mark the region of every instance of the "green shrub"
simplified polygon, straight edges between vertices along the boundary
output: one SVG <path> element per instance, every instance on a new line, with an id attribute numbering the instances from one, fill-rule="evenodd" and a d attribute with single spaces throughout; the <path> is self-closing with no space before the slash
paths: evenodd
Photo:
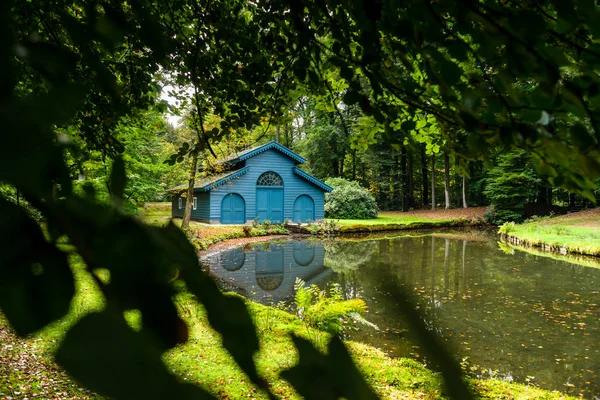
<path id="1" fill-rule="evenodd" d="M 324 182 L 334 189 L 332 193 L 326 193 L 325 198 L 325 218 L 348 219 L 372 219 L 377 218 L 378 208 L 375 199 L 368 190 L 360 186 L 357 182 L 346 180 L 342 178 L 329 178 Z"/>

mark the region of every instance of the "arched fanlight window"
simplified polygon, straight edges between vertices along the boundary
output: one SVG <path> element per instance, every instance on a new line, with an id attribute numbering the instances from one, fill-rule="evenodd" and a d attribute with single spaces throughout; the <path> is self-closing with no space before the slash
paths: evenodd
<path id="1" fill-rule="evenodd" d="M 283 186 L 283 181 L 281 177 L 277 173 L 270 171 L 264 173 L 258 178 L 257 182 L 257 186 Z"/>

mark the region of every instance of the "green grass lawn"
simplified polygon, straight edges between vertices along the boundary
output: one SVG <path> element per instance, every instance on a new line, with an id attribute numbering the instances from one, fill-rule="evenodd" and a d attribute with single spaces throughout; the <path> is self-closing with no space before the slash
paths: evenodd
<path id="1" fill-rule="evenodd" d="M 339 230 L 344 233 L 388 231 L 396 230 L 417 229 L 423 229 L 470 225 L 471 221 L 459 218 L 453 219 L 436 219 L 426 218 L 408 215 L 403 215 L 399 213 L 380 213 L 376 219 L 328 219 L 328 221 L 335 221 L 339 227 Z"/>
<path id="2" fill-rule="evenodd" d="M 431 220 L 419 217 L 410 216 L 408 215 L 404 216 L 397 214 L 386 214 L 380 213 L 377 218 L 373 219 L 341 219 L 337 220 L 333 219 L 332 220 L 337 222 L 341 226 L 364 225 L 376 225 L 393 224 L 404 225 L 413 223 L 417 223 L 430 222 Z M 444 222 L 448 222 L 451 220 L 447 220 Z"/>
<path id="3" fill-rule="evenodd" d="M 0 336 L 2 348 L 0 352 L 0 398 L 10 397 L 17 398 L 100 398 L 79 386 L 54 364 L 52 356 L 69 328 L 85 314 L 102 309 L 104 304 L 99 291 L 77 257 L 71 257 L 72 268 L 76 277 L 77 287 L 69 315 L 26 339 L 17 339 L 7 328 L 7 323 L 0 313 Z M 190 294 L 184 292 L 177 295 L 175 299 L 180 314 L 190 327 L 190 338 L 188 342 L 166 353 L 163 359 L 168 368 L 181 380 L 202 386 L 219 398 L 265 398 L 266 396 L 250 383 L 245 375 L 221 346 L 220 335 L 210 327 L 203 307 L 194 300 Z M 297 363 L 297 355 L 290 338 L 290 332 L 303 337 L 314 343 L 317 348 L 324 350 L 331 335 L 310 327 L 296 317 L 280 310 L 248 302 L 249 309 L 256 325 L 260 342 L 260 350 L 255 357 L 259 374 L 265 378 L 276 395 L 283 399 L 300 398 L 286 381 L 279 377 L 280 372 Z M 429 370 L 419 363 L 409 359 L 392 359 L 373 347 L 353 342 L 346 342 L 351 354 L 367 381 L 382 398 L 397 399 L 445 399 L 439 375 Z M 472 384 L 479 392 L 478 397 L 484 399 L 552 399 L 571 398 L 558 393 L 545 391 L 534 387 L 493 380 L 488 381 L 472 380 Z M 139 315 L 133 312 L 126 316 L 131 325 L 138 325 Z"/>
<path id="4" fill-rule="evenodd" d="M 536 219 L 522 224 L 506 225 L 504 229 L 505 233 L 535 246 L 549 246 L 559 251 L 596 256 L 600 256 L 600 209 L 592 209 L 564 216 Z"/>

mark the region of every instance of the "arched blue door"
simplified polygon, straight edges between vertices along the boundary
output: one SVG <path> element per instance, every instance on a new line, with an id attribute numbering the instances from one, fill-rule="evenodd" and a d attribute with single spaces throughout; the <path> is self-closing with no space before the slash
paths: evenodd
<path id="1" fill-rule="evenodd" d="M 221 224 L 242 224 L 246 223 L 245 210 L 245 203 L 243 199 L 239 194 L 231 193 L 226 195 L 223 199 L 221 203 Z"/>
<path id="2" fill-rule="evenodd" d="M 301 195 L 295 200 L 293 210 L 293 222 L 306 222 L 309 220 L 314 221 L 315 212 L 314 207 L 314 202 L 312 198 L 307 195 Z"/>
<path id="3" fill-rule="evenodd" d="M 259 287 L 266 291 L 271 291 L 277 289 L 283 281 L 284 277 L 284 247 L 271 244 L 267 250 L 257 248 L 256 255 L 256 268 L 255 272 L 256 276 L 256 281 Z"/>
<path id="4" fill-rule="evenodd" d="M 257 180 L 256 197 L 256 214 L 260 222 L 265 220 L 269 220 L 274 223 L 279 223 L 283 222 L 284 201 L 284 195 L 283 180 L 276 172 L 269 171 L 262 174 Z"/>
<path id="5" fill-rule="evenodd" d="M 314 259 L 314 246 L 310 246 L 303 242 L 295 242 L 293 248 L 293 257 L 297 264 L 301 266 L 306 266 L 310 264 Z"/>

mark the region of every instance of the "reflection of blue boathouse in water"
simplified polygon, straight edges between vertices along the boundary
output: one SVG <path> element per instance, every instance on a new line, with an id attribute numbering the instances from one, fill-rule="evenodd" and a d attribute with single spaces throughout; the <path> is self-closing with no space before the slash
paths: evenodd
<path id="1" fill-rule="evenodd" d="M 308 284 L 316 283 L 332 272 L 324 266 L 325 251 L 323 245 L 297 241 L 290 241 L 280 244 L 271 244 L 255 245 L 246 249 L 239 247 L 219 253 L 207 258 L 205 262 L 210 266 L 210 274 L 227 287 L 249 298 L 265 303 L 272 302 L 277 303 L 288 299 L 293 296 L 296 278 L 300 278 Z"/>

